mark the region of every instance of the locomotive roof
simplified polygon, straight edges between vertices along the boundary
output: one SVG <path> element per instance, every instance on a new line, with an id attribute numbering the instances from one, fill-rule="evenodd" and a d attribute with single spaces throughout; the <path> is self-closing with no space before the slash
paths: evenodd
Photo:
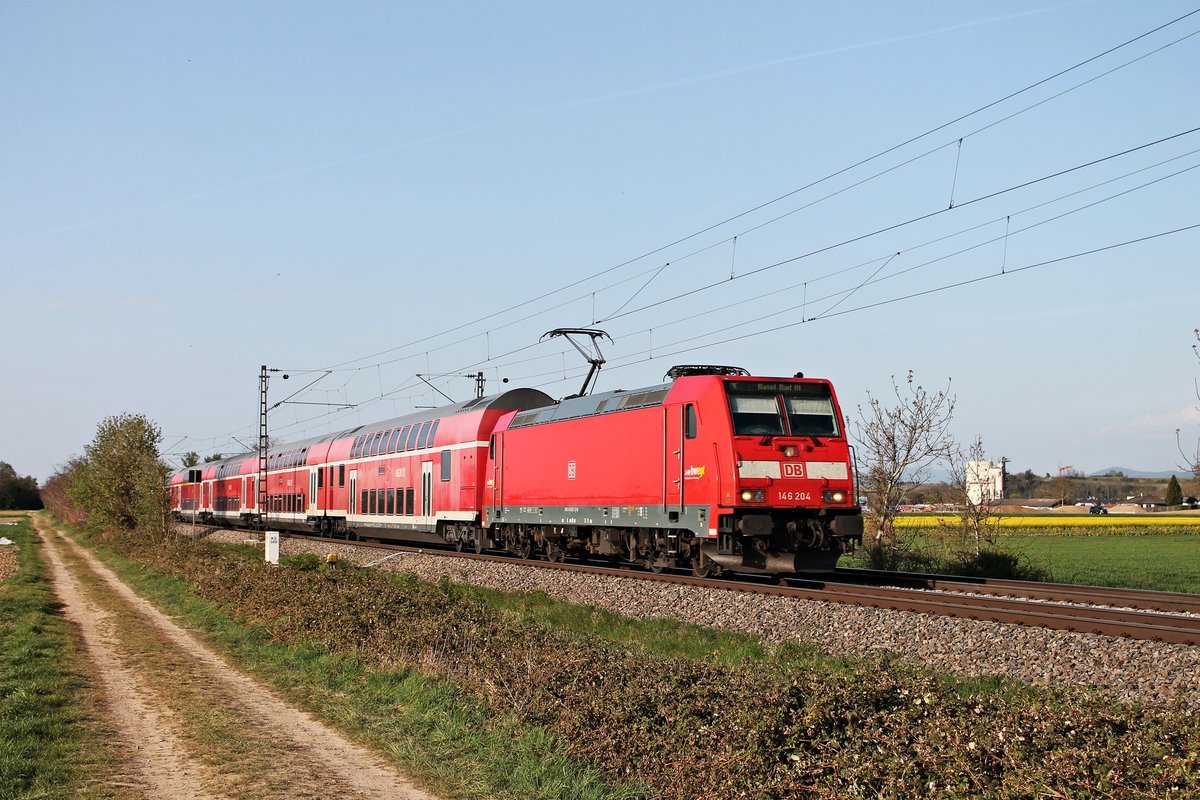
<path id="1" fill-rule="evenodd" d="M 552 406 L 526 409 L 515 416 L 508 428 L 513 429 L 552 422 L 620 411 L 661 405 L 674 383 L 666 383 L 634 390 L 620 390 L 574 398 L 567 398 Z"/>

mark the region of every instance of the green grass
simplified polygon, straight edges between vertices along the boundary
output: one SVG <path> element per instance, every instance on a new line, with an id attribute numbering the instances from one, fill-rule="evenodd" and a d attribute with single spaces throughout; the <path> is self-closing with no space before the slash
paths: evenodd
<path id="1" fill-rule="evenodd" d="M 264 630 L 235 623 L 212 604 L 196 596 L 184 581 L 159 574 L 100 546 L 96 552 L 134 588 L 170 613 L 177 614 L 240 664 L 297 702 L 358 740 L 390 756 L 401 769 L 446 798 L 577 798 L 581 800 L 621 800 L 644 797 L 645 791 L 635 786 L 609 786 L 597 773 L 566 756 L 564 746 L 540 729 L 518 726 L 514 721 L 492 715 L 480 701 L 416 671 L 379 672 L 370 670 L 354 658 L 331 654 L 319 642 L 288 646 L 278 643 Z"/>
<path id="2" fill-rule="evenodd" d="M 102 784 L 110 763 L 103 732 L 88 717 L 96 701 L 79 668 L 82 663 L 70 625 L 61 617 L 55 594 L 48 582 L 37 536 L 27 523 L 4 528 L 4 534 L 18 543 L 19 567 L 17 574 L 0 584 L 0 798 L 37 799 L 111 796 Z"/>
<path id="3" fill-rule="evenodd" d="M 1089 585 L 1121 587 L 1200 594 L 1200 533 L 1117 533 L 1111 529 L 1099 529 L 1076 534 L 1062 533 L 1051 535 L 1006 531 L 996 544 L 995 551 L 1005 557 L 990 561 L 1015 569 L 1003 574 L 984 570 L 976 573 L 969 562 L 955 564 L 948 554 L 949 539 L 932 535 L 908 535 L 903 538 L 912 555 L 901 565 L 901 569 L 955 574 L 983 574 L 989 577 L 1010 577 Z M 838 563 L 844 567 L 865 567 L 869 564 L 863 556 L 844 556 Z"/>
<path id="4" fill-rule="evenodd" d="M 1200 594 L 1200 535 L 1171 534 L 1128 537 L 1117 535 L 1100 536 L 1014 537 L 1011 545 L 1031 562 L 1047 570 L 1055 581 L 1102 586 L 1116 586 Z"/>

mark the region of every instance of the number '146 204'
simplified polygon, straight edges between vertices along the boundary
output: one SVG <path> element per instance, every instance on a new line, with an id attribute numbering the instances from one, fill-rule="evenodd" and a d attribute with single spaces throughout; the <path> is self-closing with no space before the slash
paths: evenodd
<path id="1" fill-rule="evenodd" d="M 798 491 L 780 491 L 778 496 L 780 502 L 811 501 L 811 493 Z"/>

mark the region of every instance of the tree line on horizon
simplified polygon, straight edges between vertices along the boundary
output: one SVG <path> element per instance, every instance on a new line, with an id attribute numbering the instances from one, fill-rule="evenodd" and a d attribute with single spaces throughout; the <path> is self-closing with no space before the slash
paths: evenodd
<path id="1" fill-rule="evenodd" d="M 9 463 L 0 461 L 0 510 L 40 510 L 43 506 L 37 481 L 32 476 L 20 476 Z"/>

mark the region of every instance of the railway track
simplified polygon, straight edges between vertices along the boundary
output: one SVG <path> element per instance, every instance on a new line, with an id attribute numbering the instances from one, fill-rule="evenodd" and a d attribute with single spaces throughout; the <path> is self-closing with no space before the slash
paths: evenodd
<path id="1" fill-rule="evenodd" d="M 532 561 L 500 555 L 370 542 L 340 542 L 336 543 L 395 552 L 363 565 L 373 566 L 406 552 L 423 552 L 451 557 L 694 586 L 960 618 L 982 620 L 1177 644 L 1200 645 L 1200 596 L 1163 592 L 909 573 L 895 573 L 864 570 L 839 570 L 816 577 L 790 577 L 776 583 L 751 580 L 699 578 L 686 574 L 657 573 L 577 562 Z M 317 541 L 331 541 L 317 537 L 296 536 Z"/>

